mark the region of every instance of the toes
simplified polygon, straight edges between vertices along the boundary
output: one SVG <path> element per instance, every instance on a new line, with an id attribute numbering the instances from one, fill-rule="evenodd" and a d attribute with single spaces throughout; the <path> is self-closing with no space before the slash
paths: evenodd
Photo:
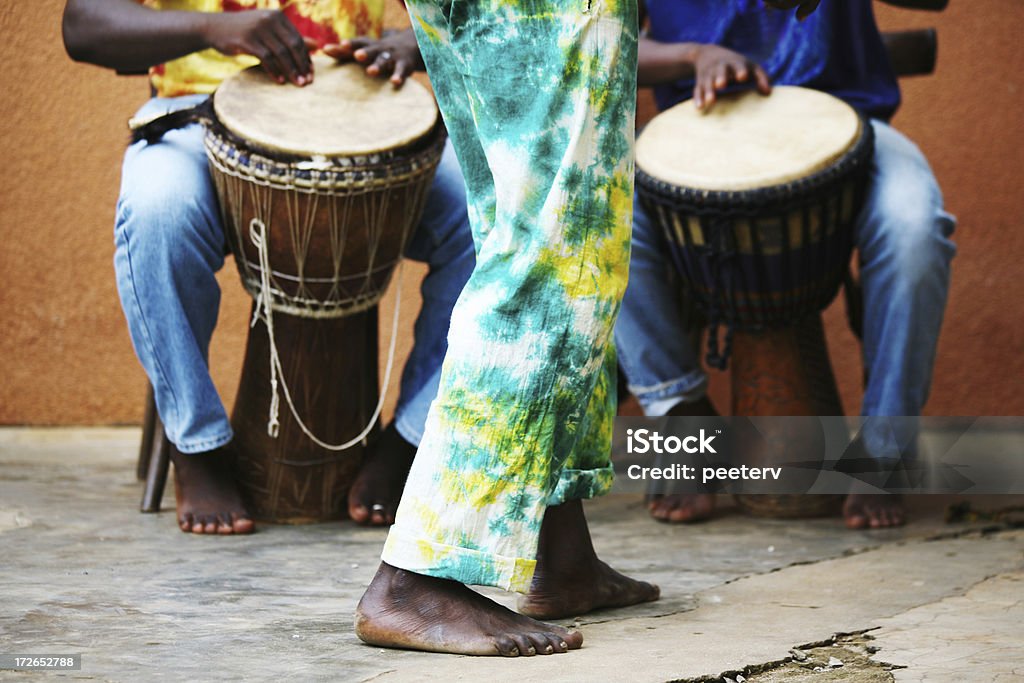
<path id="1" fill-rule="evenodd" d="M 498 652 L 501 656 L 514 657 L 519 656 L 519 649 L 515 642 L 509 636 L 499 636 L 495 638 L 495 646 Z"/>
<path id="2" fill-rule="evenodd" d="M 255 528 L 255 522 L 249 517 L 245 515 L 232 514 L 232 529 L 234 534 L 249 534 L 253 532 Z"/>
<path id="3" fill-rule="evenodd" d="M 539 632 L 531 632 L 526 634 L 535 652 L 542 655 L 551 654 L 554 652 L 554 647 L 549 641 L 546 634 Z"/>
<path id="4" fill-rule="evenodd" d="M 865 529 L 868 525 L 868 520 L 862 513 L 856 512 L 858 513 L 850 513 L 845 516 L 845 522 L 847 527 L 851 529 Z"/>
<path id="5" fill-rule="evenodd" d="M 207 519 L 203 525 L 203 534 L 216 534 L 218 530 L 218 521 L 215 519 Z"/>
<path id="6" fill-rule="evenodd" d="M 348 499 L 348 510 L 350 518 L 358 524 L 365 524 L 369 523 L 371 514 L 370 505 L 364 498 L 365 494 L 364 489 L 361 483 L 361 477 L 357 475 L 357 478 L 349 492 Z"/>
<path id="7" fill-rule="evenodd" d="M 367 506 L 360 504 L 354 505 L 350 504 L 349 511 L 350 518 L 355 522 L 359 524 L 367 524 L 370 519 L 370 511 Z"/>
<path id="8" fill-rule="evenodd" d="M 193 519 L 191 513 L 186 513 L 179 518 L 179 526 L 183 532 L 191 532 L 193 524 Z"/>
<path id="9" fill-rule="evenodd" d="M 509 634 L 509 638 L 516 643 L 516 648 L 521 656 L 533 656 L 537 654 L 537 649 L 529 638 L 524 634 L 514 633 L 516 634 Z"/>
<path id="10" fill-rule="evenodd" d="M 568 651 L 568 646 L 562 636 L 553 633 L 544 634 L 547 642 L 547 648 L 539 651 L 546 653 L 563 653 Z"/>
<path id="11" fill-rule="evenodd" d="M 667 521 L 669 515 L 672 511 L 672 505 L 662 496 L 658 496 L 658 497 L 651 499 L 648 505 L 648 509 L 652 517 L 661 521 Z"/>
<path id="12" fill-rule="evenodd" d="M 683 523 L 693 521 L 695 516 L 692 508 L 686 507 L 679 507 L 671 510 L 671 512 L 667 515 L 668 521 L 679 523 Z"/>
<path id="13" fill-rule="evenodd" d="M 568 631 L 561 641 L 568 650 L 578 649 L 583 645 L 583 635 L 578 631 Z"/>
<path id="14" fill-rule="evenodd" d="M 218 515 L 218 521 L 216 531 L 217 534 L 222 535 L 228 535 L 233 534 L 233 527 L 230 515 Z"/>

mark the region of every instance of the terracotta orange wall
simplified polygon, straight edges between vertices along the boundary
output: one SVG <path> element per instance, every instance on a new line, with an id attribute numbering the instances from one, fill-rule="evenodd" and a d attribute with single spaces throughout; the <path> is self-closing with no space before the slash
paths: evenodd
<path id="1" fill-rule="evenodd" d="M 0 272 L 5 280 L 0 295 L 4 311 L 0 336 L 0 424 L 105 424 L 138 422 L 145 379 L 134 357 L 117 300 L 112 271 L 112 224 L 126 120 L 147 95 L 144 78 L 120 78 L 100 69 L 71 63 L 62 50 L 59 29 L 62 0 L 40 0 L 0 4 L 0 86 L 0 125 L 5 152 L 0 168 Z M 878 8 L 884 27 L 939 26 L 941 43 L 938 71 L 934 77 L 905 80 L 905 106 L 895 122 L 927 152 L 943 185 L 950 209 L 960 217 L 954 282 L 929 411 L 936 414 L 1024 414 L 1024 400 L 1017 388 L 1024 376 L 1023 282 L 1018 264 L 1024 256 L 1024 195 L 1016 185 L 1024 160 L 1021 118 L 1023 99 L 1015 70 L 1019 29 L 1024 23 L 1024 6 L 1016 0 L 987 0 L 982 11 L 976 3 L 954 0 L 948 12 L 935 15 Z M 229 261 L 220 276 L 225 298 L 210 358 L 216 382 L 230 404 L 235 389 L 246 331 L 249 302 Z M 848 411 L 859 402 L 857 347 L 845 329 L 840 306 L 827 313 L 830 340 Z M 422 267 L 406 269 L 399 358 L 407 354 Z M 715 376 L 715 395 L 724 400 L 725 378 Z M 382 329 L 390 320 L 390 298 L 381 313 Z M 403 22 L 395 2 L 391 24 Z"/>

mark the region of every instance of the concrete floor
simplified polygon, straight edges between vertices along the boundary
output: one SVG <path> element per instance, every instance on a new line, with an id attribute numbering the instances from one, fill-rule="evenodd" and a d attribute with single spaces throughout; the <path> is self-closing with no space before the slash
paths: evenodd
<path id="1" fill-rule="evenodd" d="M 613 495 L 589 504 L 588 514 L 599 553 L 621 571 L 660 583 L 664 597 L 656 604 L 589 615 L 573 621 L 586 635 L 584 649 L 566 655 L 506 660 L 384 650 L 360 644 L 351 630 L 353 608 L 376 567 L 385 532 L 339 523 L 297 527 L 264 526 L 249 538 L 197 538 L 177 531 L 173 511 L 147 516 L 136 512 L 141 486 L 133 479 L 138 429 L 0 429 L 0 653 L 82 653 L 82 671 L 54 674 L 0 671 L 0 679 L 21 681 L 58 675 L 76 679 L 127 681 L 151 680 L 554 681 L 1007 681 L 1024 679 L 1024 531 L 1007 522 L 943 523 L 948 497 L 924 496 L 912 500 L 910 525 L 898 531 L 850 532 L 836 519 L 790 522 L 746 518 L 727 509 L 710 523 L 685 527 L 652 523 L 635 495 Z M 975 508 L 992 510 L 1022 503 L 1021 497 L 972 499 Z"/>

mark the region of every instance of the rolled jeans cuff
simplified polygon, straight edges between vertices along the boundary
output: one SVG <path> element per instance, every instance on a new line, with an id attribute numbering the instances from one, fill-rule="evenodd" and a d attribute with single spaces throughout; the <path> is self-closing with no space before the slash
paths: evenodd
<path id="1" fill-rule="evenodd" d="M 677 378 L 651 386 L 641 386 L 629 384 L 629 391 L 636 397 L 643 408 L 646 415 L 653 416 L 659 416 L 668 410 L 660 413 L 655 411 L 657 404 L 670 405 L 680 402 L 691 402 L 699 400 L 706 395 L 708 384 L 707 374 L 702 370 L 697 369 L 689 372 Z"/>
<path id="2" fill-rule="evenodd" d="M 537 560 L 531 559 L 503 556 L 462 547 L 449 545 L 408 535 L 397 525 L 391 527 L 382 554 L 381 559 L 389 565 L 418 574 L 456 581 L 468 585 L 484 585 L 526 594 L 530 587 Z"/>
<path id="3" fill-rule="evenodd" d="M 424 420 L 421 418 L 411 417 L 408 411 L 399 409 L 394 420 L 395 429 L 403 439 L 412 445 L 418 447 L 422 439 L 424 431 Z"/>
<path id="4" fill-rule="evenodd" d="M 229 425 L 227 431 L 218 436 L 210 438 L 190 439 L 176 442 L 168 436 L 179 452 L 183 454 L 191 454 L 204 453 L 226 445 L 232 441 L 233 437 L 233 432 Z"/>
<path id="5" fill-rule="evenodd" d="M 574 500 L 588 499 L 604 495 L 610 491 L 614 478 L 614 468 L 610 465 L 606 467 L 587 469 L 563 469 L 555 488 L 548 498 L 548 506 L 555 506 Z"/>

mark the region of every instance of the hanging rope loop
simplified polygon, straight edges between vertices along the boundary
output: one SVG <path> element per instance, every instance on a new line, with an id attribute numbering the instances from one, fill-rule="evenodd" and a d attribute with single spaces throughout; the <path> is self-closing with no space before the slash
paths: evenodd
<path id="1" fill-rule="evenodd" d="M 376 425 L 384 406 L 394 363 L 401 304 L 403 267 L 404 262 L 399 261 L 396 282 L 396 296 L 382 390 L 377 404 L 366 426 L 350 440 L 337 444 L 328 443 L 313 434 L 299 415 L 283 372 L 275 336 L 273 315 L 274 309 L 271 282 L 267 225 L 258 218 L 253 218 L 249 225 L 249 239 L 258 251 L 261 286 L 255 302 L 251 327 L 261 320 L 266 326 L 269 344 L 271 398 L 267 428 L 269 437 L 277 438 L 280 430 L 279 412 L 280 408 L 280 397 L 282 393 L 293 417 L 303 433 L 319 446 L 329 451 L 342 451 L 363 443 Z"/>

